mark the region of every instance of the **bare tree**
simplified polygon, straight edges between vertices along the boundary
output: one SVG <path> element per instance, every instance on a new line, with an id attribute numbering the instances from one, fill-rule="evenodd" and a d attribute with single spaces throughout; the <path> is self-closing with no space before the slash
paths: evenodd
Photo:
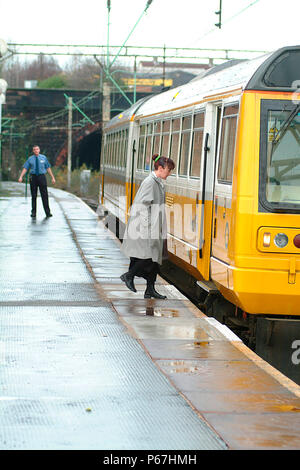
<path id="1" fill-rule="evenodd" d="M 62 72 L 62 70 L 58 63 L 53 57 L 40 54 L 38 57 L 31 61 L 22 61 L 19 55 L 15 54 L 2 63 L 1 76 L 7 81 L 9 88 L 24 88 L 24 80 L 42 80 Z"/>

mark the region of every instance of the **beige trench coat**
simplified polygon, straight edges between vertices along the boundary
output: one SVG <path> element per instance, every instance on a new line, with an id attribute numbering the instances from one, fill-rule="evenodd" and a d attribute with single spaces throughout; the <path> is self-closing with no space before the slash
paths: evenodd
<path id="1" fill-rule="evenodd" d="M 142 259 L 146 259 L 150 258 L 155 262 L 162 264 L 162 260 L 167 257 L 167 249 L 166 245 L 167 235 L 167 229 L 165 207 L 165 191 L 163 181 L 152 172 L 142 183 L 135 197 L 130 213 L 130 217 L 124 233 L 122 248 L 123 253 L 127 256 Z"/>

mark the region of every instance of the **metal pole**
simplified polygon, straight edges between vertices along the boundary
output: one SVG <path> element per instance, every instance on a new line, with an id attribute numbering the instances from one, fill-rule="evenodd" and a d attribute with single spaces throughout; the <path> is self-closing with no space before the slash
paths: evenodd
<path id="1" fill-rule="evenodd" d="M 136 77 L 137 79 L 136 74 L 136 57 L 135 55 L 134 66 L 134 92 L 133 103 L 136 103 Z"/>
<path id="2" fill-rule="evenodd" d="M 0 99 L 0 183 L 2 180 L 2 129 L 1 125 L 2 121 L 2 104 Z"/>
<path id="3" fill-rule="evenodd" d="M 110 14 L 111 4 L 110 0 L 107 0 L 108 19 L 107 26 L 107 69 L 109 69 L 109 32 L 110 18 Z"/>
<path id="4" fill-rule="evenodd" d="M 111 108 L 110 103 L 110 85 L 108 81 L 106 79 L 103 83 L 103 93 L 102 112 L 102 117 L 103 125 L 109 121 L 110 119 Z"/>
<path id="5" fill-rule="evenodd" d="M 100 66 L 104 72 L 106 76 L 103 83 L 105 83 L 105 81 L 109 81 L 106 79 L 109 79 L 115 86 L 128 102 L 130 105 L 131 106 L 133 104 L 132 101 L 131 101 L 120 87 L 116 81 L 114 80 L 112 76 L 103 65 L 97 58 L 95 55 L 94 58 L 96 61 Z"/>
<path id="6" fill-rule="evenodd" d="M 68 175 L 67 186 L 70 190 L 71 183 L 71 179 L 72 161 L 72 97 L 69 97 L 68 100 Z"/>
<path id="7" fill-rule="evenodd" d="M 142 18 L 144 14 L 145 14 L 149 7 L 152 2 L 152 0 L 148 0 L 145 8 L 132 29 L 125 40 L 123 44 L 115 56 L 111 64 L 110 65 L 111 68 L 112 66 L 118 57 L 121 51 L 125 45 L 129 38 L 132 34 L 135 29 Z"/>
<path id="8" fill-rule="evenodd" d="M 26 172 L 25 177 L 25 198 L 27 198 L 27 193 L 28 177 L 28 172 Z M 26 147 L 26 161 L 29 157 L 29 148 L 27 144 Z"/>
<path id="9" fill-rule="evenodd" d="M 163 88 L 165 88 L 165 73 L 166 57 L 166 47 L 164 44 L 163 52 L 164 50 L 163 61 Z"/>
<path id="10" fill-rule="evenodd" d="M 13 133 L 14 121 L 11 121 L 10 128 L 9 145 L 9 161 L 8 166 L 9 180 L 11 177 L 11 163 L 13 160 L 12 156 L 13 142 Z"/>

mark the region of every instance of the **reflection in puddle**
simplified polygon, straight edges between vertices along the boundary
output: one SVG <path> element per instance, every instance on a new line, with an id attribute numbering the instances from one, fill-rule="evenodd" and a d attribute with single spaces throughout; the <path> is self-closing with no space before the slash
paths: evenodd
<path id="1" fill-rule="evenodd" d="M 149 306 L 150 307 L 146 307 L 146 311 L 140 311 L 145 315 L 149 316 L 164 317 L 170 318 L 173 317 L 179 317 L 179 313 L 178 310 L 174 309 L 164 309 L 156 308 Z"/>
<path id="2" fill-rule="evenodd" d="M 168 367 L 170 367 L 169 373 L 197 373 L 200 371 L 201 367 L 194 365 L 189 365 L 186 361 L 182 360 L 178 360 L 176 361 L 172 361 L 168 363 Z"/>
<path id="3" fill-rule="evenodd" d="M 186 344 L 186 349 L 189 349 L 200 348 L 208 346 L 211 343 L 207 340 L 203 340 L 205 341 L 195 341 L 192 343 L 190 343 Z"/>
<path id="4" fill-rule="evenodd" d="M 300 412 L 300 408 L 296 407 L 292 405 L 274 405 L 272 408 L 275 410 L 273 411 L 290 412 Z"/>

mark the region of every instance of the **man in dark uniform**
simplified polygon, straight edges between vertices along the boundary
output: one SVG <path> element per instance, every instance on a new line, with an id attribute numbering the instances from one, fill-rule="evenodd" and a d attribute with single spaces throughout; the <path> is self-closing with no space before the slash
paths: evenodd
<path id="1" fill-rule="evenodd" d="M 50 165 L 45 155 L 40 154 L 40 148 L 36 144 L 33 148 L 33 155 L 29 157 L 25 163 L 22 171 L 18 181 L 22 182 L 23 177 L 29 169 L 30 171 L 30 184 L 32 200 L 32 208 L 31 217 L 36 218 L 36 209 L 37 189 L 39 188 L 42 199 L 43 207 L 47 217 L 51 217 L 52 215 L 50 211 L 48 199 L 47 182 L 45 175 L 47 171 L 50 174 L 53 184 L 55 183 L 55 179 L 50 167 Z"/>

